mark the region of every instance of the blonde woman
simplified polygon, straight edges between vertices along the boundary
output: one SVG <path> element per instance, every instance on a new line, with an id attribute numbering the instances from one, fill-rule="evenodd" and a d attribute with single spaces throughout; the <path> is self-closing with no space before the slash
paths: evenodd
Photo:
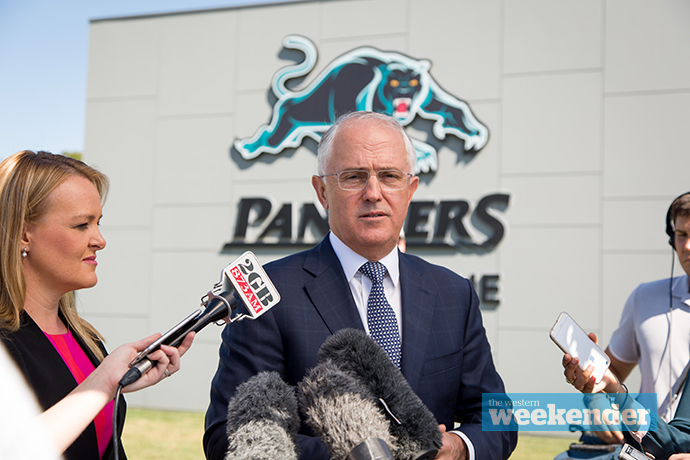
<path id="1" fill-rule="evenodd" d="M 96 282 L 97 253 L 107 245 L 99 229 L 103 202 L 108 190 L 108 180 L 105 175 L 77 160 L 45 152 L 22 151 L 0 162 L 0 336 L 2 341 L 22 372 L 44 411 L 40 418 L 53 442 L 66 459 L 93 460 L 114 458 L 112 417 L 114 401 L 120 379 L 128 369 L 128 363 L 159 335 L 121 346 L 107 356 L 99 332 L 77 314 L 74 291 L 94 286 Z M 150 357 L 158 364 L 140 379 L 122 390 L 129 392 L 150 386 L 179 370 L 181 357 L 191 345 L 194 334 L 190 334 L 179 348 L 163 346 Z M 121 400 L 117 438 L 121 434 L 124 418 L 124 404 Z M 125 459 L 124 451 L 119 447 L 119 459 Z M 35 442 L 51 442 L 38 438 Z"/>

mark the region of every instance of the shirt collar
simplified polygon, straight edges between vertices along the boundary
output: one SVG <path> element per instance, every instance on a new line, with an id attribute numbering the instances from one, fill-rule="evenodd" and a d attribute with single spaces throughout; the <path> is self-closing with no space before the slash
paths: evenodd
<path id="1" fill-rule="evenodd" d="M 345 244 L 331 231 L 329 237 L 330 242 L 343 268 L 348 283 L 357 275 L 359 268 L 368 260 L 354 251 Z M 399 264 L 398 249 L 397 246 L 387 255 L 379 260 L 386 268 L 395 287 L 399 282 Z"/>
<path id="2" fill-rule="evenodd" d="M 686 304 L 690 305 L 690 293 L 689 284 L 690 280 L 687 274 L 674 278 L 673 281 L 672 288 L 673 296 L 681 299 L 681 301 L 686 303 Z"/>

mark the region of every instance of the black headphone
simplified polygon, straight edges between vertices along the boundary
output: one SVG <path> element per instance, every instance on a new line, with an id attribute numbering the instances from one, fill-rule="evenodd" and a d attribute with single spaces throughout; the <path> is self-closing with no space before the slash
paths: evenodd
<path id="1" fill-rule="evenodd" d="M 673 221 L 671 217 L 671 211 L 674 203 L 680 198 L 686 195 L 690 195 L 690 191 L 686 193 L 682 194 L 675 198 L 672 203 L 667 212 L 666 219 L 666 233 L 669 237 L 669 243 L 675 251 L 675 231 L 674 227 L 675 223 Z"/>

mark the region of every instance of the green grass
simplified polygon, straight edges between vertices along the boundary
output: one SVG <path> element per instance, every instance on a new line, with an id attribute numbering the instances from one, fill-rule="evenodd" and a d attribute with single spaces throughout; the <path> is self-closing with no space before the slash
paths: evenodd
<path id="1" fill-rule="evenodd" d="M 573 438 L 563 438 L 539 436 L 527 435 L 519 435 L 517 447 L 509 459 L 514 460 L 551 460 L 563 451 L 567 450 L 570 444 L 577 441 Z"/>
<path id="2" fill-rule="evenodd" d="M 204 460 L 202 443 L 204 420 L 204 413 L 171 412 L 136 409 L 128 408 L 122 440 L 128 460 Z"/>
<path id="3" fill-rule="evenodd" d="M 171 412 L 136 409 L 129 408 L 123 435 L 123 443 L 129 460 L 204 460 L 202 444 L 204 413 Z M 519 435 L 518 444 L 510 460 L 551 460 L 557 455 L 567 449 L 571 442 L 575 442 L 573 438 L 560 438 L 525 435 Z"/>

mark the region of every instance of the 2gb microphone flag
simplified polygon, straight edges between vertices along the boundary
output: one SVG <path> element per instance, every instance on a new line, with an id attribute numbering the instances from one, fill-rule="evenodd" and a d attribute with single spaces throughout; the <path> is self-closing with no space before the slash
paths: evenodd
<path id="1" fill-rule="evenodd" d="M 656 430 L 657 422 L 657 395 L 653 393 L 607 394 L 601 393 L 591 394 L 569 393 L 484 393 L 482 397 L 482 431 L 628 431 L 647 432 Z"/>

